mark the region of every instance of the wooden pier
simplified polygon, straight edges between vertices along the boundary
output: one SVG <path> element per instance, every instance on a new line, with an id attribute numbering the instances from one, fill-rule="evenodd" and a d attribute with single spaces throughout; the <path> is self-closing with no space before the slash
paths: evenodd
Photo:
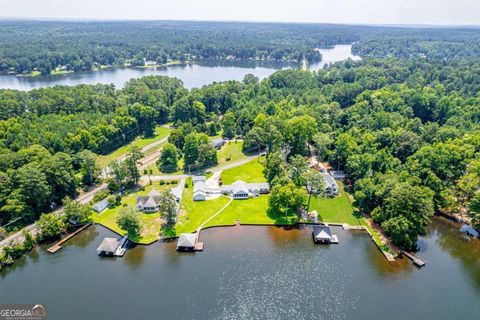
<path id="1" fill-rule="evenodd" d="M 204 243 L 199 241 L 201 229 L 201 228 L 202 227 L 198 228 L 196 234 L 196 238 L 194 250 L 197 251 L 203 251 L 204 245 Z"/>
<path id="2" fill-rule="evenodd" d="M 404 251 L 403 250 L 402 254 L 409 258 L 411 261 L 412 259 L 413 264 L 420 268 L 424 266 L 425 266 L 426 263 L 422 260 Z"/>
<path id="3" fill-rule="evenodd" d="M 92 224 L 90 223 L 87 224 L 81 227 L 72 233 L 68 235 L 64 238 L 59 241 L 49 248 L 47 250 L 48 252 L 53 254 L 54 253 L 61 249 L 61 245 L 65 244 L 64 243 L 72 238 L 87 228 Z"/>

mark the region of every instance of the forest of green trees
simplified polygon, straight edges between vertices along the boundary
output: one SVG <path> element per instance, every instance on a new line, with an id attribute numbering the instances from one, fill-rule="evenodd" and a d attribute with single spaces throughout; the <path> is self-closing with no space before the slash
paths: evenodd
<path id="1" fill-rule="evenodd" d="M 478 57 L 480 49 L 480 37 L 477 29 L 461 28 L 426 28 L 380 27 L 319 24 L 298 24 L 162 21 L 133 21 L 129 22 L 107 21 L 76 22 L 72 21 L 25 21 L 5 20 L 0 22 L 0 73 L 29 74 L 35 70 L 47 75 L 60 66 L 71 71 L 89 70 L 103 66 L 122 66 L 128 63 L 134 66 L 143 66 L 147 60 L 161 65 L 169 61 L 180 61 L 210 59 L 232 59 L 295 62 L 300 62 L 304 54 L 310 62 L 320 61 L 322 55 L 314 48 L 324 48 L 339 44 L 354 44 L 354 53 L 364 57 L 424 57 L 442 60 L 457 58 Z"/>
<path id="2" fill-rule="evenodd" d="M 96 154 L 104 154 L 127 143 L 139 135 L 152 135 L 155 125 L 171 121 L 177 129 L 172 132 L 164 159 L 165 163 L 174 164 L 180 154 L 185 153 L 185 163 L 197 164 L 215 162 L 216 156 L 207 143 L 206 135 L 215 135 L 221 127 L 228 137 L 244 137 L 244 149 L 262 148 L 268 151 L 266 177 L 279 192 L 284 191 L 292 194 L 304 188 L 302 180 L 293 178 L 288 168 L 300 158 L 314 154 L 322 161 L 328 161 L 334 168 L 346 171 L 349 191 L 353 194 L 358 208 L 377 222 L 398 246 L 411 249 L 435 212 L 466 212 L 472 216 L 474 224 L 480 225 L 480 64 L 475 47 L 470 48 L 470 55 L 458 53 L 458 48 L 467 45 L 465 38 L 458 36 L 459 43 L 438 49 L 434 43 L 430 45 L 415 41 L 415 50 L 403 57 L 389 57 L 403 51 L 402 41 L 374 41 L 358 44 L 356 48 L 366 56 L 361 62 L 345 61 L 314 72 L 289 69 L 280 71 L 261 81 L 249 74 L 243 81 L 216 83 L 188 91 L 178 79 L 151 76 L 129 81 L 124 88 L 102 85 L 60 86 L 24 92 L 0 89 L 0 220 L 2 224 L 21 216 L 33 220 L 56 205 L 66 196 L 74 196 L 79 188 L 93 184 L 97 175 L 94 165 Z M 480 35 L 479 30 L 470 32 L 472 40 Z M 192 155 L 187 149 L 201 150 Z M 292 205 L 299 203 L 293 198 Z"/>

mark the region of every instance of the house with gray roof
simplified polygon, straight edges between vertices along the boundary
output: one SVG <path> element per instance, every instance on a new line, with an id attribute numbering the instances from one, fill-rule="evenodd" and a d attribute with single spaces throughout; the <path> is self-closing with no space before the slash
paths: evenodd
<path id="1" fill-rule="evenodd" d="M 339 194 L 339 188 L 337 183 L 333 177 L 330 174 L 326 173 L 321 173 L 324 183 L 324 193 L 328 196 L 335 196 Z"/>
<path id="2" fill-rule="evenodd" d="M 109 203 L 108 198 L 104 198 L 104 199 L 96 203 L 92 206 L 93 210 L 94 210 L 99 213 L 103 211 L 109 207 Z"/>
<path id="3" fill-rule="evenodd" d="M 206 176 L 192 176 L 192 181 L 194 190 L 193 191 L 193 200 L 196 201 L 204 201 L 206 200 L 207 192 L 206 180 Z"/>
<path id="4" fill-rule="evenodd" d="M 211 140 L 211 143 L 214 148 L 218 150 L 219 149 L 225 144 L 225 140 L 222 138 L 216 138 Z"/>
<path id="5" fill-rule="evenodd" d="M 161 196 L 159 192 L 155 189 L 152 189 L 148 194 L 147 196 L 137 196 L 136 201 L 136 208 L 141 211 L 149 213 L 157 212 L 159 208 L 159 204 L 161 200 Z"/>
<path id="6" fill-rule="evenodd" d="M 229 185 L 223 185 L 221 189 L 222 190 L 222 194 L 230 196 L 234 199 L 238 200 L 239 199 L 247 199 L 250 197 L 256 197 L 261 194 L 265 194 L 270 192 L 270 188 L 268 183 L 247 183 L 241 180 L 236 180 L 233 184 Z"/>

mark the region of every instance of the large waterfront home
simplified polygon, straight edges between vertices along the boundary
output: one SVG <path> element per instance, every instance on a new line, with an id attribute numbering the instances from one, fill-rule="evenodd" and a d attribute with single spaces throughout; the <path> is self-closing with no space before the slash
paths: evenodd
<path id="1" fill-rule="evenodd" d="M 229 185 L 223 185 L 221 189 L 222 189 L 222 194 L 230 196 L 234 199 L 247 199 L 250 197 L 255 197 L 261 194 L 265 194 L 270 192 L 270 188 L 268 183 L 264 182 L 265 183 L 247 183 L 241 180 L 236 180 L 233 184 Z"/>
<path id="2" fill-rule="evenodd" d="M 159 204 L 161 200 L 161 196 L 159 192 L 155 189 L 152 189 L 148 194 L 147 196 L 137 196 L 136 201 L 136 208 L 141 211 L 149 213 L 157 212 L 159 208 Z"/>

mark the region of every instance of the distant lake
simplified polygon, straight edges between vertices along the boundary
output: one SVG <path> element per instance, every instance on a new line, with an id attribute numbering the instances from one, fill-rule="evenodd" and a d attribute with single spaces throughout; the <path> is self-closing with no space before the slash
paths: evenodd
<path id="1" fill-rule="evenodd" d="M 458 226 L 435 219 L 419 242 L 421 249 L 417 255 L 428 262 L 422 270 L 415 267 L 405 258 L 393 263 L 388 262 L 364 232 L 332 229 L 341 242 L 337 245 L 313 245 L 310 228 L 254 227 L 247 226 L 209 229 L 202 232 L 201 238 L 205 245 L 205 251 L 196 253 L 177 253 L 174 242 L 140 246 L 130 249 L 123 258 L 99 258 L 95 249 L 105 237 L 117 236 L 101 226 L 91 227 L 65 244 L 56 254 L 50 254 L 45 250 L 47 246 L 37 248 L 0 273 L 0 303 L 39 303 L 46 306 L 49 320 L 116 319 L 301 319 L 347 319 L 364 320 L 387 319 L 420 319 L 424 320 L 477 319 L 480 312 L 480 240 L 466 240 L 458 231 Z"/>
<path id="2" fill-rule="evenodd" d="M 96 84 L 97 83 L 108 84 L 112 83 L 118 88 L 123 87 L 126 82 L 131 79 L 151 75 L 164 75 L 177 78 L 183 81 L 185 87 L 189 89 L 209 84 L 213 82 L 217 82 L 231 80 L 242 80 L 246 74 L 252 74 L 262 79 L 269 76 L 276 71 L 280 69 L 287 68 L 293 66 L 288 64 L 248 61 L 225 61 L 221 62 L 217 61 L 203 61 L 189 65 L 176 65 L 163 68 L 112 68 L 95 71 L 80 72 L 51 76 L 23 77 L 18 77 L 14 75 L 0 75 L 0 89 L 32 90 L 33 89 L 58 85 Z M 322 53 L 323 58 L 322 62 L 312 64 L 310 67 L 314 71 L 320 68 L 326 63 L 344 60 L 348 58 L 356 58 L 351 53 L 351 45 L 339 45 L 331 49 L 317 49 Z"/>

